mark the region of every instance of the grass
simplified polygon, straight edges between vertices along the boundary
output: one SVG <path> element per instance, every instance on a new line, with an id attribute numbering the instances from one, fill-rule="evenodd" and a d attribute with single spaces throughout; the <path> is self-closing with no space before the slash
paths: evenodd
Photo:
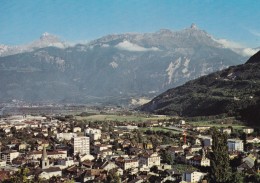
<path id="1" fill-rule="evenodd" d="M 78 120 L 95 121 L 111 121 L 128 122 L 142 122 L 149 121 L 164 120 L 169 119 L 169 117 L 163 116 L 154 116 L 148 117 L 144 116 L 132 115 L 125 115 L 107 114 L 95 114 L 97 115 L 85 116 L 87 117 L 76 116 L 75 118 Z"/>
<path id="2" fill-rule="evenodd" d="M 226 128 L 230 126 L 231 126 L 235 129 L 239 129 L 238 130 L 243 128 L 246 127 L 244 124 L 234 121 L 233 122 L 232 124 L 230 123 L 231 124 L 227 123 L 223 123 L 223 124 L 221 123 L 225 121 L 223 120 L 231 119 L 229 120 L 234 120 L 234 118 L 227 118 L 223 119 L 218 119 L 205 121 L 201 121 L 197 122 L 193 121 L 194 122 L 189 121 L 188 124 L 190 124 L 194 126 L 205 126 L 221 128 L 222 127 Z"/>
<path id="3" fill-rule="evenodd" d="M 155 131 L 163 131 L 167 132 L 170 131 L 175 134 L 177 134 L 181 133 L 181 132 L 170 129 L 165 128 L 161 127 L 150 127 L 152 128 L 148 127 L 142 127 L 144 128 L 139 128 L 139 130 L 144 131 L 148 130 Z"/>

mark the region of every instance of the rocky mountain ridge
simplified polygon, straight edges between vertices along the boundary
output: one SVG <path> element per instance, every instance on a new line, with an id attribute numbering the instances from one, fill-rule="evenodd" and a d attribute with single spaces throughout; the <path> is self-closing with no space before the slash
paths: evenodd
<path id="1" fill-rule="evenodd" d="M 244 62 L 246 57 L 240 55 L 230 49 L 225 48 L 206 32 L 193 25 L 189 28 L 175 32 L 164 29 L 154 33 L 132 33 L 112 35 L 105 36 L 99 39 L 92 41 L 87 44 L 78 44 L 74 46 L 66 46 L 66 44 L 54 36 L 48 34 L 44 34 L 41 39 L 30 44 L 31 51 L 23 52 L 0 57 L 0 81 L 3 87 L 0 88 L 0 99 L 3 101 L 13 100 L 13 99 L 32 102 L 50 101 L 61 102 L 85 102 L 116 102 L 120 103 L 123 101 L 128 102 L 133 99 L 144 98 L 148 99 L 170 88 L 178 86 L 188 81 L 218 70 L 224 69 L 231 65 L 236 65 Z"/>
<path id="2" fill-rule="evenodd" d="M 221 71 L 218 71 L 213 73 L 188 82 L 181 86 L 169 90 L 156 97 L 151 101 L 140 108 L 141 110 L 158 114 L 164 114 L 186 116 L 202 116 L 226 114 L 227 115 L 236 115 L 246 119 L 256 124 L 260 113 L 260 52 L 259 52 L 253 56 L 244 64 L 230 67 Z"/>

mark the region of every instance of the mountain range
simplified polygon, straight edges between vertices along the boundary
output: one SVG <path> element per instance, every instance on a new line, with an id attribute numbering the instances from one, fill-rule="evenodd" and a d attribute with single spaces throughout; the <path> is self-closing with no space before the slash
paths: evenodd
<path id="1" fill-rule="evenodd" d="M 181 86 L 169 90 L 156 97 L 151 101 L 140 108 L 141 110 L 153 113 L 186 116 L 204 116 L 225 114 L 233 116 L 233 115 L 242 117 L 252 123 L 256 124 L 260 117 L 260 51 L 253 56 L 244 64 L 230 67 L 221 71 L 218 71 L 188 82 Z"/>
<path id="2" fill-rule="evenodd" d="M 188 81 L 216 71 L 224 69 L 229 66 L 243 63 L 249 57 L 244 54 L 246 50 L 228 48 L 220 41 L 216 39 L 205 31 L 198 28 L 194 24 L 190 27 L 179 31 L 173 31 L 165 29 L 152 33 L 131 33 L 108 35 L 85 44 L 70 45 L 55 36 L 45 32 L 40 39 L 26 45 L 20 46 L 0 46 L 0 102 L 6 102 L 14 99 L 29 102 L 85 103 L 134 103 L 139 103 L 143 98 L 149 99 L 170 88 L 179 86 Z"/>

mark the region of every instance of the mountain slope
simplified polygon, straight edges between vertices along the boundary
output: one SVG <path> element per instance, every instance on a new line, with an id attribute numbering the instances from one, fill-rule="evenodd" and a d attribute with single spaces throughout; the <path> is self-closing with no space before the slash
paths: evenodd
<path id="1" fill-rule="evenodd" d="M 243 62 L 246 58 L 229 49 L 225 48 L 204 31 L 199 29 L 194 25 L 189 28 L 175 32 L 164 29 L 154 33 L 132 33 L 113 35 L 109 35 L 93 41 L 85 45 L 80 44 L 69 47 L 64 46 L 61 41 L 48 34 L 43 35 L 41 39 L 30 44 L 29 48 L 34 48 L 30 51 L 0 57 L 0 97 L 1 101 L 7 101 L 15 99 L 31 102 L 41 102 L 45 101 L 54 102 L 107 102 L 116 101 L 121 102 L 121 99 L 129 102 L 131 98 L 146 97 L 150 98 L 170 88 L 178 86 L 188 81 L 218 70 L 224 69 L 231 65 L 236 65 Z"/>
<path id="2" fill-rule="evenodd" d="M 202 116 L 224 114 L 222 113 L 233 114 L 238 113 L 248 119 L 249 116 L 253 117 L 251 121 L 256 118 L 251 114 L 257 114 L 258 117 L 260 113 L 260 57 L 260 52 L 259 52 L 253 56 L 244 64 L 236 66 L 232 66 L 227 69 L 210 74 L 188 82 L 185 84 L 176 88 L 171 89 L 163 93 L 155 98 L 150 102 L 142 106 L 141 110 L 154 113 L 187 116 Z"/>

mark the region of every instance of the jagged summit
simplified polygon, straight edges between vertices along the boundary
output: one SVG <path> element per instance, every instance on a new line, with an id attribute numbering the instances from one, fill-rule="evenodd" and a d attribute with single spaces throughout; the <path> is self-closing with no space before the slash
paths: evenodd
<path id="1" fill-rule="evenodd" d="M 44 32 L 41 37 L 46 37 L 52 34 L 49 34 L 51 33 L 46 32 Z"/>
<path id="2" fill-rule="evenodd" d="M 60 41 L 58 37 L 58 36 L 51 34 L 47 32 L 45 32 L 40 36 L 40 40 L 51 40 Z"/>
<path id="3" fill-rule="evenodd" d="M 194 23 L 192 23 L 190 27 L 192 29 L 198 29 L 197 25 Z"/>
<path id="4" fill-rule="evenodd" d="M 161 29 L 157 32 L 160 34 L 171 34 L 173 32 L 169 29 Z"/>

